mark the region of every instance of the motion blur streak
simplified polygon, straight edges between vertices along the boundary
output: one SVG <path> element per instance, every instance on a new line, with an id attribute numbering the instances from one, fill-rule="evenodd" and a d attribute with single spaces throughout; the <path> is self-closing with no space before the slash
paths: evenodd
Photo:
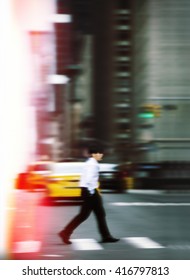
<path id="1" fill-rule="evenodd" d="M 0 87 L 0 131 L 1 135 L 0 140 L 0 164 L 1 168 L 0 185 L 0 226 L 1 230 L 0 239 L 0 257 L 4 258 L 8 253 L 8 222 L 10 218 L 8 211 L 8 207 L 10 207 L 10 200 L 12 196 L 15 175 L 19 172 L 24 165 L 28 156 L 29 142 L 28 140 L 31 136 L 29 124 L 29 113 L 28 102 L 29 98 L 27 88 L 29 81 L 29 60 L 27 56 L 27 44 L 24 40 L 24 36 L 19 28 L 14 9 L 16 5 L 16 0 L 7 0 L 5 1 L 0 1 L 0 36 L 1 40 L 0 49 L 0 76 L 1 80 Z"/>

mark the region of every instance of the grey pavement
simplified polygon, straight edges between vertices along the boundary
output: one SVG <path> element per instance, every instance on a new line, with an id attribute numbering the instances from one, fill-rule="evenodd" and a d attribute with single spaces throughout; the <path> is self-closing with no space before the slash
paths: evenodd
<path id="1" fill-rule="evenodd" d="M 132 190 L 124 194 L 104 193 L 102 194 L 107 215 L 107 219 L 109 227 L 113 235 L 120 238 L 120 241 L 116 243 L 104 244 L 100 243 L 100 238 L 93 215 L 76 229 L 72 236 L 73 245 L 63 245 L 57 234 L 64 226 L 79 210 L 79 205 L 64 205 L 60 200 L 57 204 L 49 206 L 39 202 L 36 209 L 37 215 L 35 236 L 27 242 L 21 251 L 13 253 L 13 258 L 18 259 L 58 259 L 73 260 L 84 259 L 105 260 L 109 259 L 122 260 L 132 260 L 136 259 L 141 260 L 145 259 L 156 260 L 169 260 L 178 259 L 176 260 L 190 259 L 190 228 L 189 224 L 190 206 L 190 193 L 186 192 L 142 191 Z M 29 252 L 31 247 L 33 247 L 33 252 Z"/>

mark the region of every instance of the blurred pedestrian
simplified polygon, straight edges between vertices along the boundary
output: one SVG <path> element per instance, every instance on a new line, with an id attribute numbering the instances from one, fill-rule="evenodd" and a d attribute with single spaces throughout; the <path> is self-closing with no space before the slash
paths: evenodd
<path id="1" fill-rule="evenodd" d="M 73 231 L 83 222 L 87 219 L 92 212 L 94 212 L 97 222 L 99 232 L 102 238 L 102 243 L 116 242 L 120 239 L 115 238 L 111 235 L 107 225 L 106 219 L 106 215 L 101 195 L 98 189 L 99 173 L 99 166 L 98 162 L 102 160 L 103 156 L 103 151 L 102 147 L 96 145 L 89 148 L 89 152 L 90 156 L 86 162 L 80 179 L 80 183 L 82 194 L 83 202 L 79 214 L 74 217 L 59 234 L 60 237 L 65 244 L 71 244 L 70 237 Z"/>

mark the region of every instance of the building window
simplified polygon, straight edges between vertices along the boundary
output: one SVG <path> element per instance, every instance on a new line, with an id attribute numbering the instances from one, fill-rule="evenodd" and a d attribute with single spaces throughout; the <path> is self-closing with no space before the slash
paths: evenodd
<path id="1" fill-rule="evenodd" d="M 129 104 L 125 103 L 117 103 L 113 105 L 115 106 L 113 107 L 118 108 L 129 108 Z"/>
<path id="2" fill-rule="evenodd" d="M 115 136 L 116 139 L 129 139 L 130 137 L 131 136 L 127 133 L 117 133 Z"/>
<path id="3" fill-rule="evenodd" d="M 132 28 L 128 25 L 116 25 L 115 28 L 117 30 L 129 30 Z"/>
<path id="4" fill-rule="evenodd" d="M 117 92 L 129 92 L 132 90 L 128 87 L 116 87 L 115 90 Z"/>
<path id="5" fill-rule="evenodd" d="M 127 46 L 131 45 L 131 42 L 127 40 L 118 40 L 120 41 L 116 41 L 115 44 L 117 46 Z"/>
<path id="6" fill-rule="evenodd" d="M 130 10 L 126 9 L 119 9 L 115 10 L 115 13 L 118 15 L 127 15 L 131 13 Z"/>
<path id="7" fill-rule="evenodd" d="M 116 61 L 127 61 L 131 60 L 131 58 L 126 56 L 119 56 L 119 55 L 115 57 L 116 59 Z"/>
<path id="8" fill-rule="evenodd" d="M 127 77 L 131 76 L 131 73 L 127 72 L 116 72 L 115 75 L 117 77 Z"/>

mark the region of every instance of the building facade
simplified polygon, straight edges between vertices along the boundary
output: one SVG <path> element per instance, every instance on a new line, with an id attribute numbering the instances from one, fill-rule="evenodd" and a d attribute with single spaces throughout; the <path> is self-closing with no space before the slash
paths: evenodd
<path id="1" fill-rule="evenodd" d="M 75 17 L 75 38 L 78 36 L 85 52 L 81 52 L 81 48 L 75 47 L 75 51 L 78 55 L 76 64 L 80 64 L 82 71 L 75 71 L 75 75 L 70 77 L 74 101 L 73 105 L 77 112 L 77 127 L 76 132 L 71 122 L 70 127 L 73 132 L 73 137 L 75 144 L 80 142 L 81 137 L 96 139 L 101 141 L 107 149 L 106 155 L 111 160 L 135 162 L 152 162 L 159 161 L 188 160 L 189 141 L 190 137 L 188 128 L 189 110 L 189 82 L 188 75 L 190 67 L 188 58 L 189 54 L 189 32 L 188 28 L 190 7 L 187 0 L 177 1 L 137 0 L 133 1 L 127 0 L 95 0 L 91 1 L 81 0 L 73 0 L 72 5 L 72 11 Z M 85 48 L 88 44 L 86 38 L 87 34 L 91 39 L 90 48 Z M 89 64 L 88 56 L 92 60 Z M 90 105 L 87 109 L 86 104 Z"/>
<path id="2" fill-rule="evenodd" d="M 138 145 L 137 161 L 147 161 L 151 162 L 168 161 L 189 161 L 190 132 L 188 121 L 190 114 L 190 92 L 189 94 L 190 83 L 189 79 L 190 63 L 188 58 L 190 53 L 189 46 L 190 37 L 189 28 L 189 19 L 190 5 L 188 1 L 184 0 L 180 1 L 181 2 L 168 0 L 164 1 L 137 1 L 133 2 L 134 26 L 134 70 L 133 74 L 134 80 L 134 90 L 136 114 L 135 123 L 135 140 Z"/>
<path id="3" fill-rule="evenodd" d="M 121 160 L 123 161 L 130 160 L 131 156 L 131 146 L 133 141 L 132 120 L 132 104 L 133 100 L 132 85 L 132 28 L 131 5 L 130 1 L 96 1 L 95 17 L 94 24 L 94 56 L 93 81 L 94 85 L 93 90 L 95 122 L 95 132 L 96 138 L 100 139 L 105 145 L 107 148 L 107 156 L 109 156 L 110 160 Z"/>

